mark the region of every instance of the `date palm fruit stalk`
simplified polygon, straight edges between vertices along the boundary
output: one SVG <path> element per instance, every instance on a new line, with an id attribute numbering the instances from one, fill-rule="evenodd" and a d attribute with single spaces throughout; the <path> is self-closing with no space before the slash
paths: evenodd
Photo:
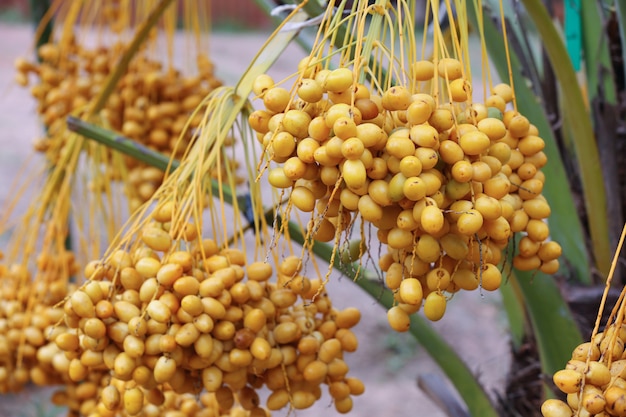
<path id="1" fill-rule="evenodd" d="M 422 309 L 429 320 L 439 320 L 444 315 L 447 301 L 459 290 L 497 290 L 502 280 L 501 263 L 507 253 L 515 249 L 513 266 L 520 270 L 540 270 L 551 275 L 559 269 L 560 244 L 549 240 L 549 205 L 541 193 L 546 179 L 541 170 L 547 161 L 543 149 L 545 144 L 534 124 L 516 110 L 514 87 L 505 83 L 494 84 L 487 68 L 483 74 L 482 100 L 475 100 L 468 42 L 467 18 L 461 7 L 454 18 L 449 9 L 451 28 L 445 34 L 435 19 L 431 36 L 426 26 L 420 54 L 412 25 L 414 11 L 408 2 L 377 2 L 373 5 L 357 1 L 342 15 L 351 31 L 336 50 L 332 43 L 342 14 L 327 12 L 322 21 L 313 52 L 299 63 L 295 80 L 277 82 L 267 75 L 258 76 L 253 89 L 260 107 L 248 118 L 265 152 L 259 166 L 266 173 L 269 183 L 289 198 L 280 210 L 286 219 L 292 210 L 308 216 L 307 236 L 313 241 L 333 242 L 336 250 L 344 246 L 353 232 L 363 243 L 362 248 L 374 248 L 372 233 L 387 250 L 377 255 L 387 286 L 396 292 L 397 305 L 388 310 L 389 324 L 397 331 L 407 331 L 410 321 L 409 315 Z M 439 2 L 427 2 L 427 16 L 439 16 Z M 518 246 L 510 245 L 515 232 L 522 236 Z M 334 2 L 340 12 L 346 3 Z"/>

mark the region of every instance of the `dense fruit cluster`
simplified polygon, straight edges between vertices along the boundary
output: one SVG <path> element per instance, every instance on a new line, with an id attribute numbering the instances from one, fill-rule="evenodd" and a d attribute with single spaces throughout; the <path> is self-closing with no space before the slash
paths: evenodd
<path id="1" fill-rule="evenodd" d="M 34 277 L 23 264 L 0 265 L 0 393 L 19 391 L 29 382 L 39 385 L 49 385 L 63 382 L 61 375 L 54 367 L 51 356 L 47 356 L 46 349 L 47 338 L 63 315 L 62 309 L 54 306 L 65 298 L 72 285 L 62 278 L 76 273 L 79 269 L 71 252 L 66 251 L 57 256 L 40 255 L 37 261 L 37 272 Z M 67 273 L 60 273 L 61 269 Z"/>
<path id="2" fill-rule="evenodd" d="M 249 120 L 262 144 L 270 164 L 268 179 L 273 187 L 289 190 L 290 207 L 312 214 L 309 230 L 315 240 L 330 241 L 346 230 L 358 217 L 377 228 L 378 237 L 388 250 L 380 259 L 380 267 L 385 272 L 387 286 L 396 292 L 398 304 L 389 311 L 389 321 L 394 330 L 408 330 L 409 314 L 419 310 L 423 303 L 425 316 L 435 321 L 444 316 L 447 294 L 480 287 L 489 291 L 497 289 L 503 279 L 497 266 L 514 233 L 523 232 L 514 261 L 515 268 L 553 273 L 559 268 L 560 245 L 548 240 L 549 230 L 546 221 L 551 209 L 541 194 L 545 178 L 540 169 L 545 165 L 544 142 L 525 116 L 507 108 L 513 97 L 512 89 L 506 84 L 496 85 L 484 104 L 471 102 L 471 83 L 462 77 L 461 62 L 447 58 L 439 61 L 437 69 L 430 61 L 418 61 L 411 67 L 414 81 L 445 82 L 446 90 L 438 97 L 399 86 L 391 87 L 379 94 L 357 81 L 349 67 L 331 70 L 301 66 L 300 79 L 294 88 L 297 98 L 266 75 L 258 77 L 253 88 L 265 107 L 252 113 Z"/>
<path id="3" fill-rule="evenodd" d="M 197 75 L 186 76 L 173 69 L 164 69 L 161 62 L 149 59 L 145 54 L 139 54 L 131 63 L 100 113 L 100 123 L 103 127 L 114 130 L 165 155 L 181 157 L 192 139 L 193 128 L 200 124 L 203 112 L 198 112 L 195 117 L 190 117 L 208 93 L 221 84 L 214 76 L 213 65 L 206 55 L 200 54 L 197 59 Z M 31 94 L 39 101 L 38 109 L 49 136 L 35 143 L 38 150 L 50 150 L 48 154 L 53 160 L 62 143 L 56 144 L 52 138 L 60 137 L 62 142 L 66 115 L 86 112 L 101 92 L 110 74 L 127 47 L 121 43 L 108 47 L 102 46 L 91 50 L 75 43 L 64 49 L 57 44 L 49 43 L 39 47 L 38 55 L 42 62 L 32 63 L 20 58 L 16 61 L 17 83 L 26 86 L 29 82 L 29 73 L 37 77 L 37 82 L 31 89 Z M 163 180 L 163 172 L 155 168 L 148 167 L 128 157 L 124 163 L 129 171 L 127 191 L 132 209 L 136 208 L 150 197 Z"/>
<path id="4" fill-rule="evenodd" d="M 270 264 L 262 262 L 246 263 L 244 252 L 233 248 L 220 249 L 212 239 L 201 239 L 192 231 L 177 241 L 168 233 L 171 216 L 164 204 L 153 211 L 153 222 L 143 227 L 132 249 L 119 249 L 106 259 L 89 263 L 85 271 L 88 282 L 69 296 L 64 305 L 65 330 L 57 333 L 52 341 L 69 360 L 67 374 L 76 383 L 90 380 L 93 371 L 104 371 L 110 378 L 100 384 L 90 410 L 81 410 L 81 414 L 113 415 L 122 411 L 128 415 L 137 415 L 147 407 L 162 406 L 169 392 L 197 394 L 204 390 L 212 395 L 221 413 L 226 413 L 237 403 L 246 411 L 245 415 L 266 415 L 257 391 L 265 385 L 271 392 L 265 403 L 267 410 L 277 410 L 287 406 L 299 409 L 310 407 L 321 395 L 320 384 L 327 384 L 338 412 L 348 412 L 352 407 L 352 396 L 363 392 L 362 382 L 347 376 L 348 366 L 343 359 L 344 353 L 356 350 L 358 341 L 350 328 L 359 322 L 360 312 L 352 307 L 341 311 L 333 308 L 320 279 L 310 279 L 300 274 L 302 263 L 295 255 L 282 260 L 277 269 L 276 282 L 269 282 L 275 271 Z"/>
<path id="5" fill-rule="evenodd" d="M 576 415 L 585 416 L 626 416 L 626 352 L 624 348 L 626 341 L 626 325 L 619 325 L 611 324 L 605 331 L 597 334 L 592 341 L 583 343 L 575 348 L 572 353 L 572 358 L 567 364 L 564 370 L 556 372 L 553 377 L 554 383 L 563 393 L 567 394 L 567 401 L 552 399 L 545 401 L 540 410 L 544 417 L 560 417 Z"/>

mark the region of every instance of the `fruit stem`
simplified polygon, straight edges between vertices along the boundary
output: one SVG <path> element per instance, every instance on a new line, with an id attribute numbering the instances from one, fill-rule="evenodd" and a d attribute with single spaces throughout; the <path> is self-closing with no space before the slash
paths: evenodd
<path id="1" fill-rule="evenodd" d="M 72 116 L 68 116 L 66 122 L 69 130 L 102 144 L 107 147 L 118 151 L 148 165 L 155 167 L 167 173 L 170 173 L 179 167 L 181 163 L 175 159 L 170 160 L 168 157 L 133 140 L 101 127 Z M 211 189 L 216 195 L 220 192 L 222 193 L 226 202 L 232 205 L 235 197 L 230 187 L 223 184 L 220 186 L 216 180 L 211 180 Z M 248 207 L 250 203 L 249 195 L 247 194 L 241 196 L 237 196 L 237 201 L 244 214 L 248 212 Z M 248 215 L 246 215 L 247 220 L 251 221 Z"/>
<path id="2" fill-rule="evenodd" d="M 121 152 L 139 161 L 169 173 L 180 166 L 180 161 L 174 160 L 170 161 L 168 157 L 143 145 L 133 140 L 117 134 L 114 132 L 72 116 L 67 116 L 67 126 L 69 130 L 77 133 L 85 137 L 96 141 L 110 148 Z"/>

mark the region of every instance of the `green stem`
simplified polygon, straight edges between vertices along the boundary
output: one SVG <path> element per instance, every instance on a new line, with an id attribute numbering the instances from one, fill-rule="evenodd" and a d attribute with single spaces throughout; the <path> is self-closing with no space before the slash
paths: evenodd
<path id="1" fill-rule="evenodd" d="M 168 7 L 172 4 L 173 0 L 161 0 L 140 27 L 120 60 L 115 67 L 115 69 L 110 75 L 97 99 L 93 104 L 90 110 L 90 114 L 96 114 L 105 106 L 106 102 L 114 90 L 117 84 L 126 71 L 130 62 L 162 15 Z"/>
<path id="2" fill-rule="evenodd" d="M 66 121 L 68 129 L 96 142 L 100 143 L 109 148 L 116 150 L 141 162 L 159 169 L 165 172 L 170 172 L 176 169 L 180 166 L 180 161 L 174 159 L 170 160 L 168 157 L 133 140 L 117 134 L 116 133 L 72 116 L 68 116 Z M 230 187 L 222 184 L 221 189 L 216 181 L 212 179 L 211 188 L 216 195 L 221 192 L 228 203 L 233 205 L 233 193 Z M 244 208 L 247 207 L 247 196 L 236 197 L 240 207 Z"/>
<path id="3" fill-rule="evenodd" d="M 606 197 L 599 155 L 592 125 L 576 75 L 562 40 L 541 0 L 522 0 L 540 35 L 545 49 L 561 88 L 561 92 L 567 105 L 564 109 L 569 115 L 575 150 L 581 173 L 581 179 L 588 222 L 596 265 L 599 271 L 605 276 L 609 271 L 612 253 L 608 236 Z"/>
<path id="4" fill-rule="evenodd" d="M 72 116 L 68 116 L 66 120 L 68 129 L 85 137 L 96 141 L 110 148 L 118 151 L 148 165 L 155 167 L 165 172 L 169 172 L 175 169 L 180 165 L 180 161 L 174 160 L 170 161 L 168 157 L 133 140 L 117 134 L 114 132 Z"/>

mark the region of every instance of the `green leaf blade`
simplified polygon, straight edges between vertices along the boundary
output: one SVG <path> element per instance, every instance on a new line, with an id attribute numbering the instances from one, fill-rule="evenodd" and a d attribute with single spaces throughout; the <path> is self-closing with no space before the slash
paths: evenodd
<path id="1" fill-rule="evenodd" d="M 571 359 L 571 352 L 577 345 L 583 342 L 582 338 L 568 305 L 564 300 L 554 279 L 542 273 L 516 271 L 511 279 L 515 280 L 521 289 L 537 342 L 543 371 L 550 375 L 564 368 L 567 361 Z"/>

